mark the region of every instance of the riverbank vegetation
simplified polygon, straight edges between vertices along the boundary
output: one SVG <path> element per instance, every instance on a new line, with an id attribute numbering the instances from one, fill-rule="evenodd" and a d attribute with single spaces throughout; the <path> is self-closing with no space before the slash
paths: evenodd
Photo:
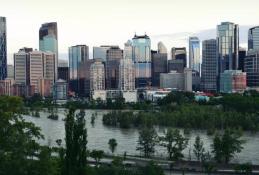
<path id="1" fill-rule="evenodd" d="M 236 94 L 232 95 L 228 95 L 218 98 L 214 98 L 208 102 L 195 102 L 194 97 L 192 93 L 171 92 L 167 97 L 157 102 L 160 108 L 159 110 L 152 110 L 136 112 L 129 112 L 113 111 L 103 116 L 103 124 L 111 126 L 115 126 L 123 128 L 149 126 L 157 125 L 171 127 L 179 127 L 187 129 L 203 129 L 207 130 L 213 134 L 215 130 L 220 129 L 232 128 L 255 132 L 259 131 L 259 97 L 256 96 Z"/>
<path id="2" fill-rule="evenodd" d="M 223 163 L 227 165 L 236 154 L 242 152 L 244 142 L 246 141 L 241 139 L 242 134 L 237 130 L 227 129 L 223 132 L 219 132 L 215 134 L 213 141 L 211 145 L 211 150 L 205 150 L 203 144 L 203 140 L 201 140 L 199 136 L 196 137 L 195 142 L 193 146 L 193 151 L 196 157 L 196 161 L 200 162 L 202 166 L 206 166 L 204 168 L 209 164 L 218 163 Z M 185 136 L 177 129 L 168 128 L 162 136 L 158 136 L 155 129 L 152 127 L 145 127 L 140 130 L 138 144 L 136 149 L 142 153 L 144 157 L 149 158 L 154 154 L 155 150 L 155 146 L 159 145 L 166 148 L 168 157 L 168 160 L 178 161 L 178 162 L 184 159 L 184 157 L 186 161 L 188 159 L 184 156 L 183 152 L 187 147 L 189 141 L 188 137 Z"/>

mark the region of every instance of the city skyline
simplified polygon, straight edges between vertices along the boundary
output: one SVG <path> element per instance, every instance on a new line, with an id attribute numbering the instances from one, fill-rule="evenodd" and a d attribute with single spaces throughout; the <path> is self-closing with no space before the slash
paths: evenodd
<path id="1" fill-rule="evenodd" d="M 228 1 L 207 2 L 203 0 L 199 0 L 194 2 L 189 2 L 186 0 L 179 2 L 174 0 L 150 1 L 144 0 L 140 1 L 114 0 L 108 2 L 100 0 L 94 1 L 84 1 L 80 0 L 63 2 L 62 4 L 48 0 L 40 2 L 28 0 L 16 1 L 18 0 L 11 0 L 0 5 L 2 7 L 0 16 L 5 16 L 7 19 L 7 34 L 8 64 L 13 57 L 9 55 L 16 52 L 22 47 L 26 46 L 38 49 L 38 39 L 37 34 L 42 23 L 49 22 L 57 22 L 59 30 L 59 49 L 60 53 L 68 53 L 68 47 L 79 44 L 85 44 L 90 47 L 104 45 L 119 45 L 122 49 L 124 43 L 133 36 L 135 32 L 140 35 L 146 33 L 150 36 L 152 41 L 158 36 L 169 35 L 183 33 L 196 33 L 203 30 L 215 29 L 218 24 L 225 21 L 233 22 L 242 26 L 258 26 L 259 13 L 256 8 L 259 4 L 258 0 L 240 1 L 236 1 L 232 0 Z M 181 47 L 183 43 L 177 45 L 168 45 L 171 47 Z M 155 39 L 152 43 L 152 49 L 157 44 Z M 167 47 L 168 43 L 161 40 Z M 249 8 L 242 8 L 249 5 Z M 231 7 L 231 13 L 228 12 Z M 19 26 L 19 32 L 16 31 Z M 154 12 L 159 11 L 159 13 Z"/>

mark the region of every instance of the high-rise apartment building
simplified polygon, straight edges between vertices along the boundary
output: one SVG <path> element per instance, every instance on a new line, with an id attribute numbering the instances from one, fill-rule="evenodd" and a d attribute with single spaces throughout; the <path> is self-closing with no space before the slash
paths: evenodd
<path id="1" fill-rule="evenodd" d="M 223 73 L 226 70 L 237 70 L 238 68 L 238 59 L 239 39 L 239 29 L 238 25 L 230 22 L 222 22 L 221 24 L 217 26 L 217 44 L 218 64 L 218 69 L 219 73 Z"/>
<path id="2" fill-rule="evenodd" d="M 35 93 L 39 93 L 39 89 L 38 84 L 41 79 L 43 79 L 44 75 L 44 68 L 43 57 L 43 53 L 39 51 L 34 51 L 29 53 L 29 66 L 30 74 L 29 79 L 30 85 L 34 88 L 35 92 Z"/>
<path id="3" fill-rule="evenodd" d="M 57 74 L 58 60 L 58 34 L 57 23 L 55 22 L 49 22 L 51 23 L 46 23 L 42 24 L 39 30 L 39 50 L 45 52 L 51 52 L 55 54 L 55 79 L 57 79 L 58 73 Z"/>
<path id="4" fill-rule="evenodd" d="M 43 74 L 44 79 L 46 79 L 50 80 L 50 84 L 52 85 L 54 84 L 54 80 L 58 79 L 55 76 L 55 72 L 56 64 L 55 59 L 56 61 L 55 56 L 57 55 L 55 55 L 51 52 L 44 52 L 43 55 L 44 56 L 43 63 L 44 67 Z"/>
<path id="5" fill-rule="evenodd" d="M 19 85 L 25 86 L 26 89 L 28 86 L 31 91 L 29 94 L 40 93 L 40 89 L 39 85 L 43 85 L 42 82 L 47 82 L 48 80 L 49 88 L 47 89 L 51 90 L 52 85 L 54 84 L 55 76 L 55 64 L 56 66 L 55 59 L 55 53 L 47 52 L 36 51 L 32 51 L 32 49 L 24 48 L 19 51 L 19 52 L 14 54 L 14 73 L 15 83 Z M 50 94 L 50 92 L 47 93 Z"/>
<path id="6" fill-rule="evenodd" d="M 204 40 L 202 43 L 202 57 L 201 76 L 201 89 L 205 91 L 216 91 L 217 89 L 217 53 L 217 43 L 215 39 L 212 39 L 208 40 Z"/>
<path id="7" fill-rule="evenodd" d="M 101 60 L 97 60 L 91 65 L 90 70 L 90 81 L 91 91 L 100 90 L 105 90 L 105 69 L 104 65 Z"/>
<path id="8" fill-rule="evenodd" d="M 30 78 L 30 64 L 29 53 L 32 52 L 33 49 L 31 48 L 23 48 L 19 50 L 19 52 L 14 54 L 14 75 L 15 83 L 18 84 L 23 84 L 25 86 L 30 85 L 29 76 Z"/>
<path id="9" fill-rule="evenodd" d="M 133 52 L 133 60 L 135 65 L 136 77 L 136 87 L 140 88 L 141 87 L 146 87 L 151 85 L 151 41 L 149 37 L 145 34 L 146 35 L 139 36 L 135 35 L 132 40 Z"/>
<path id="10" fill-rule="evenodd" d="M 130 59 L 122 59 L 121 61 L 120 59 L 119 74 L 119 89 L 125 91 L 135 90 L 135 69 L 133 61 Z"/>
<path id="11" fill-rule="evenodd" d="M 189 68 L 190 68 L 195 71 L 200 73 L 200 41 L 198 37 L 189 37 Z"/>
<path id="12" fill-rule="evenodd" d="M 6 18 L 4 17 L 0 17 L 0 80 L 5 80 L 3 79 L 7 78 L 7 42 L 6 37 L 7 33 L 6 28 Z"/>
<path id="13" fill-rule="evenodd" d="M 77 45 L 75 46 L 69 47 L 69 76 L 70 80 L 69 83 L 69 89 L 77 94 L 79 94 L 79 69 L 80 63 L 81 63 L 89 59 L 89 50 L 88 46 L 84 45 Z"/>
<path id="14" fill-rule="evenodd" d="M 259 26 L 255 26 L 257 27 L 250 28 L 248 32 L 248 50 L 255 49 L 259 49 Z"/>

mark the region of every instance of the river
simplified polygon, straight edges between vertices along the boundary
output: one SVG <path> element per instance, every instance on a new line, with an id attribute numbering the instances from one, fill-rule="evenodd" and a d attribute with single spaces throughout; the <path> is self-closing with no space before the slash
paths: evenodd
<path id="1" fill-rule="evenodd" d="M 136 155 L 141 155 L 136 149 L 138 138 L 139 136 L 137 128 L 125 129 L 104 126 L 102 123 L 102 115 L 110 111 L 104 110 L 85 110 L 86 114 L 86 119 L 87 135 L 88 142 L 87 146 L 90 150 L 95 149 L 105 150 L 105 152 L 109 152 L 108 140 L 112 138 L 116 138 L 118 145 L 115 154 L 123 154 L 126 150 L 127 154 Z M 35 125 L 40 127 L 45 138 L 44 140 L 40 140 L 40 144 L 47 145 L 56 146 L 56 139 L 64 139 L 65 135 L 64 125 L 65 111 L 64 109 L 58 109 L 59 120 L 56 121 L 46 118 L 50 114 L 46 112 L 40 112 L 40 118 L 37 118 L 26 115 L 24 117 L 26 121 L 30 121 L 36 124 Z M 259 134 L 252 134 L 245 132 L 242 138 L 247 142 L 243 145 L 244 149 L 233 159 L 232 163 L 244 163 L 248 162 L 259 165 Z M 185 135 L 189 138 L 189 143 L 187 148 L 184 151 L 185 158 L 190 159 L 188 158 L 195 159 L 195 157 L 192 150 L 194 141 L 196 136 L 199 135 L 203 141 L 205 149 L 209 150 L 212 143 L 213 137 L 207 135 L 205 131 L 192 130 L 189 135 Z M 166 156 L 166 149 L 157 145 L 156 149 L 155 156 Z M 93 113 L 97 113 L 97 117 L 93 126 L 91 123 L 91 117 Z M 163 127 L 156 127 L 158 135 L 162 135 L 165 128 Z M 62 143 L 64 146 L 64 141 Z"/>

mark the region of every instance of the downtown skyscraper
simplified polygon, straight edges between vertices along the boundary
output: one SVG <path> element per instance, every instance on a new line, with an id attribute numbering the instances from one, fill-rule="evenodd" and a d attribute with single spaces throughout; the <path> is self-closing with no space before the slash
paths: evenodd
<path id="1" fill-rule="evenodd" d="M 201 86 L 202 90 L 207 91 L 214 91 L 214 93 L 217 89 L 217 77 L 216 79 L 217 73 L 217 54 L 216 56 L 217 48 L 217 43 L 215 39 L 211 39 L 209 40 L 204 40 L 202 43 L 202 57 L 201 76 Z"/>
<path id="2" fill-rule="evenodd" d="M 90 72 L 90 87 L 92 93 L 94 91 L 105 90 L 105 68 L 104 64 L 103 64 L 101 59 L 96 59 L 94 63 L 92 65 L 91 63 Z"/>
<path id="3" fill-rule="evenodd" d="M 58 65 L 58 33 L 57 24 L 56 22 L 52 22 L 50 23 L 46 23 L 42 24 L 39 30 L 39 50 L 45 52 L 51 52 L 55 54 L 55 80 L 57 79 L 58 75 L 57 69 Z"/>
<path id="4" fill-rule="evenodd" d="M 238 60 L 239 40 L 239 29 L 238 25 L 230 22 L 222 22 L 221 24 L 217 26 L 217 42 L 218 66 L 218 70 L 219 74 L 224 72 L 226 70 L 237 70 L 238 68 Z"/>
<path id="5" fill-rule="evenodd" d="M 106 85 L 106 89 L 113 90 L 115 90 L 119 88 L 119 72 L 120 60 L 124 59 L 123 58 L 123 50 L 121 49 L 117 46 L 111 46 L 106 52 L 105 70 Z"/>
<path id="6" fill-rule="evenodd" d="M 0 80 L 4 80 L 7 76 L 7 49 L 6 34 L 7 36 L 6 31 L 6 18 L 4 17 L 0 17 Z"/>
<path id="7" fill-rule="evenodd" d="M 89 47 L 85 45 L 75 45 L 77 46 L 73 46 L 69 47 L 69 76 L 70 80 L 69 85 L 69 90 L 74 92 L 77 94 L 79 94 L 79 85 L 80 87 L 79 80 L 79 71 L 80 64 L 89 59 Z"/>
<path id="8" fill-rule="evenodd" d="M 29 89 L 30 92 L 26 93 L 28 95 L 32 95 L 36 93 L 38 93 L 43 96 L 47 93 L 41 93 L 46 91 L 47 88 L 49 92 L 47 94 L 48 97 L 50 94 L 51 89 L 54 83 L 55 77 L 55 54 L 51 52 L 33 51 L 32 48 L 23 48 L 19 50 L 19 52 L 14 54 L 14 75 L 15 83 L 18 85 L 23 86 Z"/>
<path id="9" fill-rule="evenodd" d="M 120 59 L 119 74 L 119 89 L 125 91 L 135 90 L 135 73 L 134 64 L 132 60 L 130 59 L 122 59 L 121 61 Z"/>
<path id="10" fill-rule="evenodd" d="M 198 37 L 190 37 L 189 40 L 189 68 L 190 68 L 195 71 L 199 73 L 200 73 L 200 41 Z"/>
<path id="11" fill-rule="evenodd" d="M 255 49 L 259 49 L 259 26 L 255 26 L 257 27 L 250 28 L 248 32 L 248 50 Z"/>
<path id="12" fill-rule="evenodd" d="M 133 56 L 133 62 L 134 60 L 136 75 L 135 73 L 136 79 L 136 86 L 137 88 L 150 86 L 151 84 L 151 42 L 150 37 L 145 34 L 141 36 L 135 35 L 132 40 Z"/>

